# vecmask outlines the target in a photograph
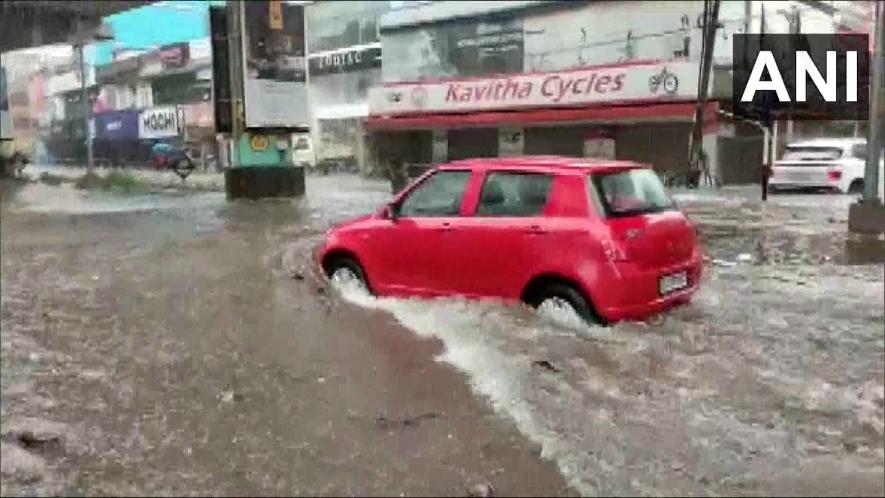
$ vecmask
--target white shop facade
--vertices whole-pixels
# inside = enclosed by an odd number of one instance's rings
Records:
[[[688,158],[688,139],[694,118],[698,88],[698,64],[686,61],[637,61],[629,63],[605,65],[553,72],[528,73],[460,79],[389,83],[369,90],[369,115],[367,126],[371,133],[375,160],[381,162],[394,158],[410,164],[434,164],[463,158],[523,155],[558,155],[628,159],[652,164],[661,172],[684,171]],[[711,159],[711,172],[715,172],[719,103],[713,99],[704,106],[704,146]]]

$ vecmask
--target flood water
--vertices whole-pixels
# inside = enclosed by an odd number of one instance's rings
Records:
[[[667,316],[662,324],[621,324],[606,328],[583,326],[492,302],[381,299],[314,286],[303,276],[308,249],[331,223],[374,210],[390,196],[386,184],[349,177],[309,177],[307,197],[300,201],[226,203],[221,193],[164,194],[124,198],[84,193],[66,186],[27,185],[2,193],[2,421],[4,435],[20,434],[23,427],[60,435],[61,449],[51,452],[5,437],[3,494],[99,493],[326,494],[465,494],[468,485],[488,482],[501,494],[631,494],[652,495],[885,494],[883,462],[885,458],[885,336],[882,241],[847,236],[848,195],[774,196],[764,205],[747,189],[675,194],[676,201],[700,227],[708,258],[701,290],[691,304]],[[857,246],[874,261],[854,257]]]

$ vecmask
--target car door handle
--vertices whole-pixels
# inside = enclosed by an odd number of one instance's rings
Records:
[[[543,228],[539,225],[531,225],[524,231],[528,234],[537,235],[543,234],[544,232]]]
[[[444,232],[448,232],[454,230],[454,226],[449,222],[445,222],[437,229]]]

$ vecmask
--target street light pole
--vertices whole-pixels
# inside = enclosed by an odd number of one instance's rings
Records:
[[[90,124],[91,120],[91,108],[88,96],[86,81],[86,75],[84,55],[84,48],[85,42],[82,41],[77,44],[80,66],[81,105],[82,110],[86,136],[85,142],[86,150],[86,163],[88,171],[93,169],[93,148],[91,128]]]

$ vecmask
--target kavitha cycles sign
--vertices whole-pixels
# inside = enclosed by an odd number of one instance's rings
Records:
[[[146,139],[168,138],[181,135],[184,124],[183,109],[179,106],[163,106],[144,110],[140,113],[138,124],[139,134],[139,138]]]
[[[487,110],[635,102],[640,101],[666,101],[693,100],[697,97],[698,75],[697,63],[687,62],[660,63],[590,67],[568,71],[422,83],[391,84],[371,89],[369,95],[370,114],[378,115],[475,110]]]

